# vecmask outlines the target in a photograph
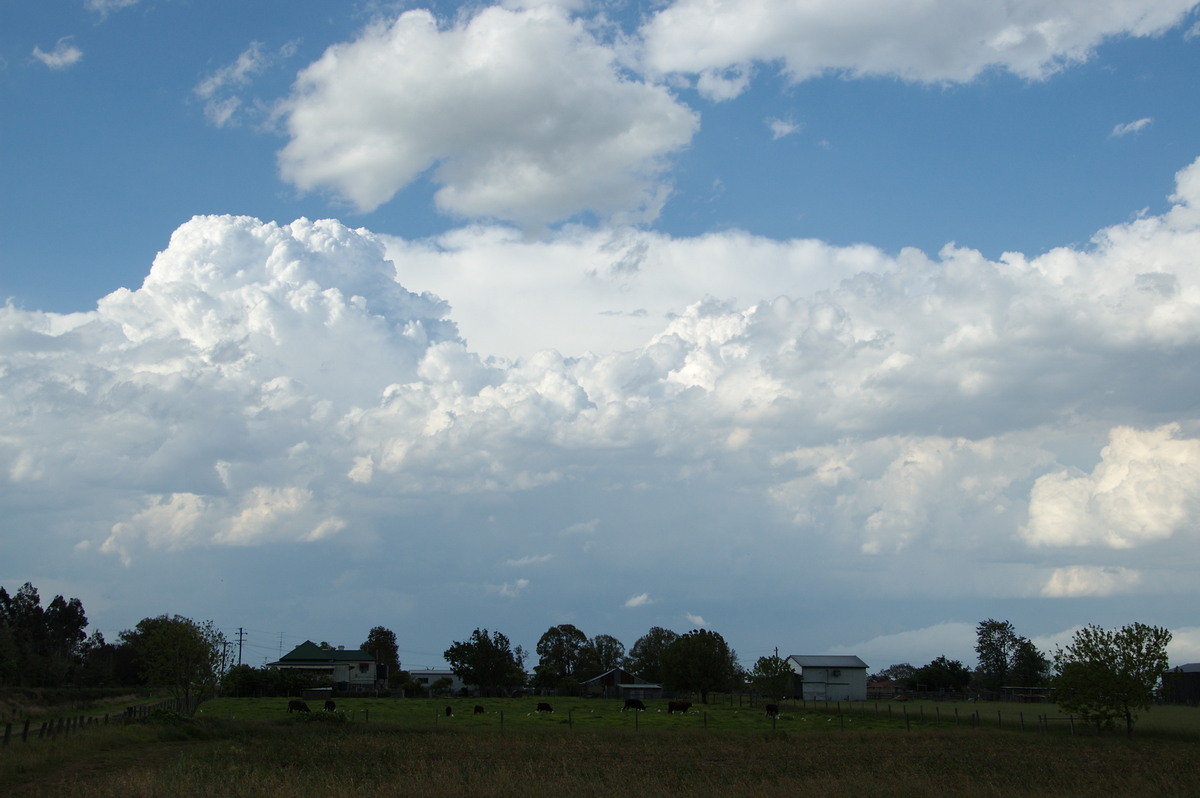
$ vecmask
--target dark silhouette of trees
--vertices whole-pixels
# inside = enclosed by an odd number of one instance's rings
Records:
[[[878,682],[883,681],[893,682],[905,689],[912,689],[914,685],[914,677],[918,669],[908,663],[895,663],[868,677],[868,681]]]
[[[22,686],[56,686],[71,682],[83,659],[88,621],[79,598],[65,599],[59,594],[43,609],[37,589],[28,581],[11,597],[4,588],[0,586],[0,683],[16,684]]]
[[[665,686],[672,689],[699,693],[701,703],[706,703],[709,692],[731,690],[737,683],[741,672],[735,653],[719,633],[699,628],[687,633],[672,642],[663,654],[662,663]]]
[[[581,682],[591,679],[617,667],[621,667],[625,660],[625,647],[618,639],[610,635],[601,634],[589,639],[581,651],[577,671]]]
[[[450,664],[452,671],[465,683],[478,686],[483,695],[493,695],[502,688],[524,685],[524,666],[525,654],[520,646],[513,648],[506,636],[498,632],[490,634],[487,629],[475,629],[468,641],[455,642],[442,654],[445,661]]]
[[[635,642],[629,651],[627,666],[634,674],[650,682],[660,684],[664,683],[663,656],[669,646],[677,640],[679,635],[671,630],[655,626]]]
[[[1048,677],[1050,664],[1046,657],[1026,638],[1016,634],[1014,627],[1009,621],[999,621],[989,619],[978,623],[976,652],[979,658],[979,665],[976,674],[976,683],[981,689],[997,692],[1007,686],[1034,687],[1042,686]]]
[[[950,660],[943,655],[936,658],[926,665],[916,670],[911,678],[916,689],[927,691],[941,691],[960,692],[966,690],[972,679],[972,671],[960,661]]]
[[[384,669],[385,678],[389,678],[401,670],[398,649],[397,637],[394,632],[382,626],[375,626],[369,631],[367,639],[361,646],[362,650],[372,655],[378,665]]]
[[[548,689],[560,689],[571,691],[579,681],[577,671],[584,648],[588,641],[586,635],[572,624],[560,624],[547,630],[536,643],[536,651],[539,656],[539,663],[535,668],[534,684],[538,687]]]

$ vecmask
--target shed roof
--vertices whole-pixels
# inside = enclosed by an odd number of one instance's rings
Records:
[[[856,655],[791,655],[787,659],[793,663],[793,667],[798,666],[802,668],[860,668],[865,669],[869,666]]]
[[[657,686],[640,677],[622,668],[613,668],[591,679],[585,681],[583,684],[589,684],[595,682],[599,682],[611,674],[616,674],[617,681],[622,686]]]

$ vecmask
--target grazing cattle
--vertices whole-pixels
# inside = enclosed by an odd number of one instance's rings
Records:
[[[304,700],[289,700],[287,712],[289,713],[296,712],[302,712],[306,713],[310,712],[310,709]]]
[[[692,703],[687,701],[668,701],[668,713],[680,712],[685,713],[692,708]]]
[[[324,710],[328,712],[332,712],[336,710],[336,704],[332,699],[327,699],[324,703]]]
[[[779,714],[779,708],[778,704],[769,703],[765,705],[765,713],[767,717],[777,717]]]
[[[538,712],[553,712],[552,706],[546,702],[538,702],[536,710]]]
[[[478,715],[479,714],[484,714],[485,710],[483,706],[479,705],[474,705],[474,714]]]
[[[446,717],[452,717],[453,715],[452,707],[448,704],[445,708],[444,713]]]
[[[624,706],[622,711],[630,710],[631,709],[639,711],[645,711],[646,707],[642,701],[638,699],[625,699]]]

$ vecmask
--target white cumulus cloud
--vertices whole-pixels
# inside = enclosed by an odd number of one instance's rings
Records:
[[[1179,438],[1180,426],[1173,424],[1149,430],[1121,427],[1111,430],[1109,444],[1101,451],[1101,460],[1090,474],[1061,470],[1041,477],[1036,482],[1030,497],[1029,520],[1021,532],[1027,542],[1036,546],[1072,546],[1099,545],[1114,548],[1131,548],[1166,538],[1193,527],[1200,502],[1200,438]],[[1069,580],[1052,581],[1050,588],[1070,584]]]
[[[283,177],[303,190],[328,189],[365,211],[376,208],[425,173],[437,186],[436,203],[444,211],[466,217],[500,218],[534,229],[589,210],[605,218],[653,219],[666,195],[662,175],[668,155],[688,145],[698,123],[694,113],[673,99],[665,88],[633,79],[619,70],[614,53],[553,3],[520,10],[490,7],[443,28],[428,10],[407,11],[390,23],[370,25],[356,40],[331,47],[323,57],[302,71],[284,107],[289,141],[278,156]]]

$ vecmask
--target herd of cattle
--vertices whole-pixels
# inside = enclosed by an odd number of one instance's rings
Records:
[[[692,707],[692,702],[671,700],[668,704],[667,709],[668,714],[688,712]],[[638,699],[625,699],[622,711],[647,711],[644,702]],[[287,712],[310,712],[310,708],[304,700],[293,699],[288,702]],[[769,703],[764,706],[767,717],[777,717],[779,713],[779,704]],[[535,712],[554,712],[551,704],[547,702],[538,702]],[[332,700],[325,700],[323,710],[331,712],[336,710],[336,703]],[[473,714],[484,714],[485,710],[483,706],[476,704],[473,709]],[[453,706],[446,705],[444,713],[448,718],[453,716]]]

